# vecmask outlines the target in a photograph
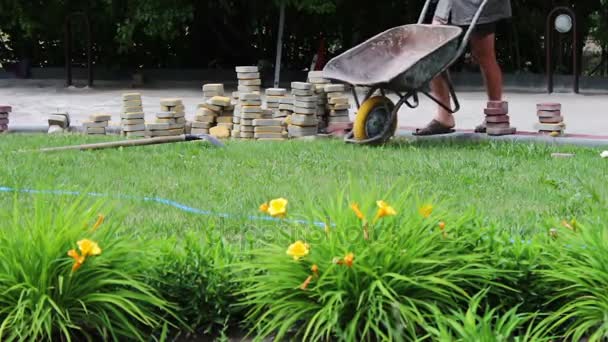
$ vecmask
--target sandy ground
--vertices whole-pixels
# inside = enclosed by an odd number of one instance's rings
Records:
[[[112,114],[114,123],[118,121],[121,108],[121,93],[135,91],[131,89],[105,88],[75,88],[69,89],[56,86],[16,86],[0,88],[0,104],[8,104],[14,108],[10,116],[10,125],[46,125],[46,116],[55,111],[66,111],[71,114],[73,124],[78,124],[86,119],[89,114],[100,112]],[[608,95],[594,95],[507,93],[506,98],[509,102],[512,125],[523,131],[533,131],[536,120],[536,104],[542,102],[558,102],[562,103],[568,133],[579,134],[608,135]],[[159,110],[160,98],[177,97],[182,99],[186,107],[188,118],[192,118],[197,104],[203,100],[200,88],[185,88],[136,90],[142,94],[147,119],[152,120],[155,112]],[[459,92],[462,110],[457,115],[457,129],[471,129],[481,122],[485,103],[485,94],[478,92]],[[413,110],[404,106],[400,112],[400,127],[422,127],[432,118],[435,106],[430,100],[422,98],[419,108]]]

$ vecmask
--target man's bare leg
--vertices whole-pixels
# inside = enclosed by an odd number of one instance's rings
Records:
[[[470,44],[473,55],[480,66],[481,72],[484,79],[488,100],[493,101],[502,101],[503,83],[502,71],[497,61],[495,49],[495,33],[486,33],[484,34],[473,34]],[[483,123],[475,128],[475,132],[486,133],[486,125],[484,119]]]
[[[431,81],[431,89],[433,94],[439,101],[447,106],[450,106],[451,100],[449,88],[445,80],[440,76],[439,76]],[[438,106],[438,110],[436,114],[434,119],[441,123],[443,125],[447,127],[453,128],[455,125],[455,120],[453,114],[452,114],[441,106]]]
[[[495,49],[495,33],[489,34],[474,34],[471,38],[471,49],[475,58],[479,64],[484,80],[489,101],[501,101],[503,93],[503,79],[501,69],[497,61]]]
[[[445,80],[440,76],[439,76],[431,81],[431,90],[433,94],[440,102],[445,104],[449,106],[451,102],[449,88]],[[447,127],[453,128],[455,125],[455,121],[454,117],[451,113],[440,106],[438,106],[438,110],[436,114],[434,119],[441,123],[443,125]],[[433,25],[438,25],[447,24],[438,18],[434,18]]]

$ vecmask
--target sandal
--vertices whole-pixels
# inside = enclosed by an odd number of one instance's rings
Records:
[[[415,133],[412,134],[415,136],[427,136],[447,134],[453,133],[456,131],[452,127],[448,127],[436,120],[434,118],[427,126],[421,129],[417,129]]]
[[[485,122],[475,127],[474,132],[477,133],[486,133],[487,131],[486,123]]]

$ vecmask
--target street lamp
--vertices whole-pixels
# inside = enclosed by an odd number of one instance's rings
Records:
[[[571,16],[567,14],[561,14],[556,17],[554,25],[556,30],[562,34],[570,32],[570,31],[573,27],[573,20]]]
[[[572,52],[573,56],[574,87],[574,93],[579,93],[579,75],[578,52],[577,21],[576,15],[570,7],[555,7],[549,14],[547,18],[546,34],[545,38],[546,52],[546,61],[547,79],[548,93],[553,93],[554,87],[553,77],[554,71],[552,49],[553,51],[553,36],[555,31],[561,34],[566,34],[571,33],[572,35],[573,48]]]

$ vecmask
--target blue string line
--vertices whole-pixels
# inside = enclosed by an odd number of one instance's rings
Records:
[[[243,218],[243,216],[234,215],[226,213],[216,213],[211,211],[194,208],[178,202],[158,197],[140,197],[128,195],[114,195],[92,192],[84,193],[77,191],[55,190],[14,189],[14,188],[0,186],[0,193],[16,193],[39,194],[49,195],[80,196],[114,198],[128,200],[139,200],[145,202],[152,202],[172,207],[182,211],[198,215],[212,216],[229,219]],[[291,219],[287,220],[264,216],[259,216],[251,215],[244,218],[253,221],[260,221],[283,222],[307,225],[312,225],[323,228],[325,227],[325,222],[312,222],[304,220],[295,220]]]

